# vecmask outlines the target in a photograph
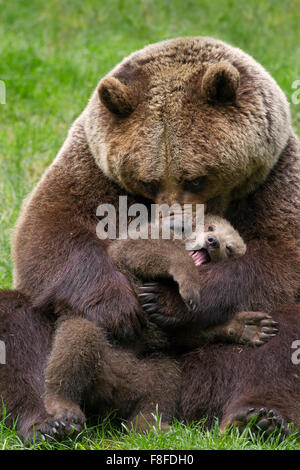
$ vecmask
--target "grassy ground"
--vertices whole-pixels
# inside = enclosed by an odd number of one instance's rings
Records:
[[[62,441],[39,441],[25,446],[14,430],[6,428],[5,424],[0,425],[0,450],[6,450],[10,449],[19,450],[109,450],[136,450],[140,449],[147,450],[163,450],[167,449],[176,450],[279,450],[296,450],[300,449],[299,438],[295,433],[283,440],[279,436],[271,435],[265,440],[264,436],[254,435],[249,428],[239,433],[237,429],[231,429],[221,434],[217,422],[211,431],[205,430],[204,421],[188,426],[175,421],[170,432],[151,431],[145,435],[127,431],[122,432],[113,427],[109,417],[97,426],[85,428],[78,436],[71,435]]]
[[[300,34],[300,10],[299,0],[260,0],[244,2],[237,0],[172,0],[83,0],[51,0],[47,2],[18,0],[0,0],[0,79],[6,84],[6,105],[0,105],[1,126],[0,133],[0,287],[11,287],[12,267],[10,252],[10,235],[23,199],[37,181],[62,144],[72,120],[80,113],[99,78],[128,53],[149,43],[177,36],[196,35],[210,35],[224,40],[245,50],[261,62],[277,80],[291,102],[292,83],[300,77],[300,56],[299,52]],[[187,428],[178,425],[175,432],[166,434],[151,434],[146,438],[133,433],[122,435],[110,428],[109,423],[96,429],[84,431],[80,436],[60,444],[60,448],[182,449],[199,448],[235,449],[264,448],[300,448],[293,437],[279,445],[274,439],[264,445],[248,433],[238,436],[236,432],[220,437],[216,429],[208,435],[201,427]],[[14,432],[0,425],[0,448],[23,448]],[[296,131],[300,131],[300,105],[291,104],[291,109]],[[57,444],[35,444],[33,448],[57,448]]]

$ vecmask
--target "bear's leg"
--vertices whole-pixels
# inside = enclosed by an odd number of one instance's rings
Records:
[[[1,290],[0,295],[0,339],[1,343],[0,368],[0,396],[6,409],[6,424],[11,425],[13,420],[17,419],[17,429],[24,440],[30,440],[38,436],[38,427],[47,415],[42,399],[44,388],[44,380],[43,371],[46,361],[46,357],[50,350],[51,338],[53,329],[50,320],[43,314],[33,309],[25,296],[16,291]]]
[[[83,403],[89,413],[100,416],[111,409],[118,410],[118,416],[129,421],[128,426],[141,430],[155,425],[154,415],[157,407],[165,423],[170,423],[175,414],[175,409],[179,399],[180,373],[178,366],[175,361],[163,358],[138,359],[134,353],[124,348],[111,345],[107,339],[103,330],[88,320],[81,318],[74,318],[63,321],[57,329],[51,354],[48,361],[45,374],[46,389],[44,399],[45,405],[49,414],[48,425],[52,430],[49,434],[61,437],[71,429],[80,430],[85,417],[80,408]]]
[[[181,375],[177,363],[173,360],[166,357],[155,357],[138,360],[133,357],[131,358],[133,367],[128,369],[128,375],[132,383],[128,389],[128,393],[132,395],[136,394],[137,390],[135,389],[138,383],[138,392],[139,397],[130,415],[127,419],[127,428],[133,429],[137,432],[146,432],[152,429],[159,429],[165,431],[169,430],[173,419],[177,414],[180,395],[181,381]]]
[[[155,355],[147,357],[138,358],[135,353],[122,348],[110,347],[106,357],[109,358],[109,373],[106,373],[106,381],[114,379],[114,407],[118,409],[120,417],[126,419],[126,425],[128,429],[133,429],[137,432],[146,432],[152,429],[168,430],[173,419],[176,415],[180,397],[181,381],[181,373],[178,362],[164,355]],[[159,424],[157,421],[157,413],[159,416]]]
[[[252,431],[263,431],[266,436],[275,431],[281,432],[282,436],[288,435],[292,428],[290,423],[295,420],[299,422],[300,413],[297,409],[299,405],[300,394],[288,393],[285,391],[273,389],[268,391],[264,389],[261,390],[257,389],[234,400],[225,408],[223,418],[220,426],[223,430],[233,424],[234,424],[241,430],[250,424]]]
[[[182,408],[181,413],[186,420],[197,420],[206,415],[210,425],[215,417],[219,418],[222,429],[233,422],[242,427],[252,420],[254,414],[258,414],[257,423],[268,433],[281,427],[285,433],[289,430],[289,423],[294,423],[295,428],[300,429],[300,366],[297,362],[300,357],[299,341],[300,337],[300,305],[293,305],[279,308],[270,313],[279,326],[279,333],[267,343],[257,348],[250,348],[246,346],[230,345],[208,345],[197,352],[191,353],[184,358],[183,365],[183,391],[181,403]],[[299,351],[297,355],[297,346]]]
[[[85,397],[102,374],[103,365],[107,359],[103,357],[107,341],[102,330],[91,322],[83,318],[72,318],[61,319],[58,324],[50,356],[49,356],[45,372],[45,388],[44,401],[46,409],[50,416],[47,421],[51,431],[45,434],[61,437],[72,430],[80,431],[86,419],[81,407]]]

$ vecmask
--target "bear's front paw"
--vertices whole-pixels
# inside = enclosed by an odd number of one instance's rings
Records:
[[[137,297],[130,285],[127,279],[122,273],[118,273],[118,276],[107,287],[107,291],[103,293],[101,305],[102,312],[99,316],[100,320],[100,326],[104,328],[115,337],[121,340],[131,340],[140,335],[142,328],[145,323],[145,316]]]
[[[150,321],[163,328],[173,328],[179,326],[188,322],[191,316],[190,313],[182,299],[178,294],[178,291],[169,290],[171,291],[166,290],[162,284],[154,282],[148,282],[139,287],[139,299],[143,310],[147,315]]]

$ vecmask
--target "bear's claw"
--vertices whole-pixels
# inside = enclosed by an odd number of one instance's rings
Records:
[[[251,407],[251,408],[244,407],[232,413],[228,417],[224,419],[224,424],[221,423],[221,430],[232,425],[236,425],[241,430],[250,425],[252,431],[263,432],[267,436],[275,431],[284,437],[286,437],[291,431],[290,425],[285,423],[283,418],[279,412],[274,409],[260,408]]]
[[[41,439],[45,441],[49,438],[54,438],[61,439],[65,437],[71,433],[78,433],[82,431],[84,422],[87,421],[83,414],[79,415],[74,414],[74,416],[65,416],[61,418],[56,419],[52,416],[46,419],[40,423],[35,425],[34,432],[33,437],[34,435],[35,440]]]

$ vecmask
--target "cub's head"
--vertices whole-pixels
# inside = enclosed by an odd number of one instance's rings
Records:
[[[207,215],[205,218],[204,228],[204,232],[196,234],[196,236],[192,242],[189,242],[189,253],[192,257],[196,266],[200,266],[211,261],[215,262],[230,258],[237,258],[243,256],[246,251],[246,245],[245,243],[239,234],[228,221],[218,216]]]
[[[90,147],[98,165],[109,178],[131,193],[143,196],[159,204],[188,203],[204,203],[209,211],[222,213],[232,199],[239,198],[252,191],[263,182],[276,162],[291,132],[288,104],[283,93],[267,72],[247,54],[222,42],[209,38],[196,37],[171,40],[151,45],[130,55],[101,80],[84,113],[85,129]]]

